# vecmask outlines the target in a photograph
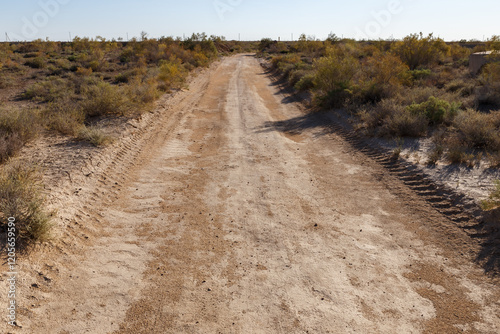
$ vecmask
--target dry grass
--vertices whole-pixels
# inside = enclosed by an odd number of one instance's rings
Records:
[[[42,191],[42,186],[40,180],[40,176],[36,168],[19,163],[15,163],[5,167],[0,173],[0,211],[4,217],[14,217],[16,220],[17,238],[17,242],[24,248],[33,243],[45,241],[49,239],[51,235],[51,213],[46,212],[44,208],[45,204],[45,200]]]
[[[24,144],[38,136],[41,128],[41,122],[37,113],[30,110],[0,110],[0,162],[6,161],[9,157],[13,156],[22,148]]]
[[[498,181],[495,181],[495,188],[492,192],[487,200],[482,201],[481,205],[484,211],[485,210],[492,210],[497,208],[500,207],[500,180],[496,180]]]
[[[93,126],[83,126],[78,129],[77,138],[80,140],[86,141],[97,147],[107,145],[113,142],[113,137],[107,135],[103,129]]]

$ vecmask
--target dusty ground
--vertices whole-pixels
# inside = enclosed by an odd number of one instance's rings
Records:
[[[476,223],[452,208],[440,210],[405,183],[419,181],[410,174],[406,182],[381,166],[377,159],[358,151],[330,128],[320,126],[323,116],[304,116],[302,108],[278,90],[253,56],[240,55],[225,59],[192,81],[190,90],[162,100],[157,112],[130,126],[130,137],[73,169],[52,191],[52,205],[59,209],[61,236],[49,247],[44,248],[21,265],[19,328],[0,327],[1,332],[26,333],[309,333],[500,333],[500,284],[475,261],[482,248],[466,231]],[[51,178],[65,174],[64,167]],[[492,253],[490,260],[497,261],[498,253]],[[55,144],[46,148],[61,152]]]

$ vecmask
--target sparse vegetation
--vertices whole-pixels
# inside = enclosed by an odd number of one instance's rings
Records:
[[[485,43],[476,43],[475,50],[466,42],[447,43],[432,35],[412,34],[398,41],[368,41],[358,42],[347,39],[340,39],[333,34],[326,41],[320,41],[303,35],[298,42],[278,43],[266,39],[261,42],[261,55],[269,59],[273,68],[284,76],[292,87],[301,92],[309,92],[315,105],[321,109],[331,109],[342,108],[354,116],[355,128],[369,135],[393,138],[404,137],[439,137],[439,143],[429,158],[429,163],[434,164],[443,157],[453,163],[464,163],[470,166],[477,164],[481,158],[486,157],[492,166],[498,166],[500,152],[500,62],[492,62],[485,66],[479,76],[472,76],[468,69],[468,57],[473,51],[496,50],[498,46],[498,36]]]
[[[150,40],[145,33],[140,41],[133,39],[127,43],[107,40],[100,37],[94,39],[75,37],[71,43],[64,43],[39,40],[28,43],[0,43],[0,92],[7,102],[0,104],[0,160],[2,171],[0,175],[0,214],[17,217],[21,233],[19,237],[24,244],[45,240],[50,233],[50,216],[44,212],[44,204],[36,169],[5,162],[18,153],[24,145],[42,133],[53,132],[98,146],[106,145],[113,141],[104,125],[111,117],[123,122],[152,108],[154,102],[165,92],[184,87],[189,73],[196,68],[208,66],[221,55],[233,52],[253,50],[255,44],[226,41],[223,37],[195,34],[183,41],[179,38],[165,37]]]
[[[51,224],[51,214],[45,210],[45,201],[42,192],[41,184],[37,169],[32,166],[26,166],[21,163],[15,163],[3,169],[0,173],[0,212],[5,217],[13,217],[16,219],[17,239],[17,243],[23,247],[27,247],[34,242],[44,241],[50,238]]]
[[[496,180],[495,183],[495,188],[491,193],[488,199],[483,201],[482,201],[481,205],[484,210],[492,210],[497,208],[500,207],[500,180]]]

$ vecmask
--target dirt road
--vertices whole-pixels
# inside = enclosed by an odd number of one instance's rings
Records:
[[[44,300],[33,304],[19,332],[42,333],[453,333],[500,333],[500,291],[498,283],[484,274],[482,268],[473,262],[474,247],[465,233],[453,228],[447,216],[439,212],[375,162],[317,123],[315,117],[306,117],[300,107],[279,91],[254,57],[245,54],[225,59],[195,79],[187,92],[180,93],[143,136],[131,143],[96,181],[96,187],[80,196],[88,203],[88,216],[78,219],[87,237],[74,241],[85,245],[86,252],[65,255],[64,262],[52,276],[52,285],[41,292],[32,292]]]

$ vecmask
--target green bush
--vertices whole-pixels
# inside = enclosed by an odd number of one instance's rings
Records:
[[[300,78],[300,80],[294,85],[295,89],[301,92],[310,90],[314,88],[315,86],[314,79],[315,81],[315,76],[313,72],[309,72],[305,74]]]
[[[430,69],[414,69],[416,70],[411,70],[408,72],[410,76],[411,76],[413,80],[420,80],[428,77],[431,76],[432,72]]]
[[[413,104],[407,107],[407,110],[411,113],[417,115],[424,115],[431,124],[440,124],[446,121],[451,122],[458,112],[459,108],[459,104],[455,103],[450,104],[449,102],[431,96],[427,101],[419,104]]]
[[[323,107],[343,107],[348,99],[352,94],[351,88],[353,83],[353,79],[359,68],[359,62],[355,58],[348,54],[343,54],[339,49],[330,49],[328,55],[315,61],[314,66],[316,75],[314,82],[315,86],[318,91],[317,100]]]

